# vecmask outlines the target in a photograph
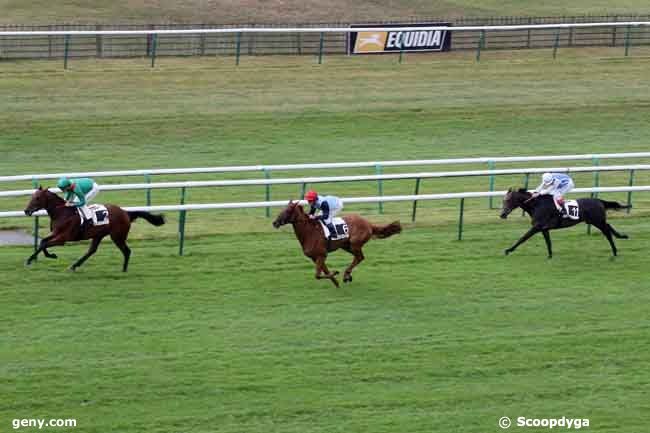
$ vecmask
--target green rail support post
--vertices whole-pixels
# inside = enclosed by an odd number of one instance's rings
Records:
[[[553,59],[556,59],[557,55],[557,51],[559,46],[560,38],[560,29],[558,29],[556,33],[555,38],[553,49]]]
[[[594,171],[593,176],[594,183],[593,188],[598,188],[600,183],[599,180],[600,171]],[[599,159],[595,157],[593,159],[592,157],[593,165],[597,167],[599,166]],[[591,195],[592,198],[597,198],[599,193],[595,192],[594,191]]]
[[[627,205],[629,206],[626,211],[628,215],[629,214],[631,210],[632,202],[632,191],[628,191],[627,198]],[[628,184],[631,188],[634,184],[635,170],[630,170],[630,174]]]
[[[323,57],[324,43],[324,32],[321,32],[320,34],[319,47],[319,52],[318,63],[319,65],[322,64]]]
[[[383,182],[380,178],[378,181],[378,195],[383,198]],[[382,168],[380,164],[376,164],[375,167],[375,171],[377,175],[381,175],[382,173]],[[378,202],[378,209],[380,214],[383,214],[383,202],[379,201],[381,202]]]
[[[148,188],[146,190],[146,206],[151,206],[151,190],[152,189]],[[144,176],[145,180],[145,184],[146,182],[147,184],[151,183],[151,177],[149,174],[145,174]]]
[[[593,174],[593,181],[594,179],[593,187],[596,188],[599,186],[599,173],[600,172],[596,171]],[[593,164],[595,166],[599,166],[599,159],[595,157],[592,158]],[[587,233],[591,235],[591,225],[587,224]],[[591,193],[591,198],[596,198],[598,197],[598,193],[594,192]]]
[[[306,183],[302,183],[301,190],[300,199],[302,200],[304,197],[306,193],[307,184]]]
[[[625,57],[627,57],[629,53],[630,39],[630,37],[631,27],[629,26],[626,27],[625,40]]]
[[[34,242],[33,247],[34,245],[34,252],[38,251],[39,237],[39,218],[40,217],[36,216],[33,222]],[[36,189],[37,189],[39,185],[38,180],[35,178],[32,179],[32,184],[35,190]],[[37,259],[36,257],[35,260]]]
[[[413,200],[412,217],[412,222],[415,222],[416,220],[417,200]],[[415,186],[414,195],[418,195],[419,193],[421,178],[417,178]]]
[[[490,192],[494,191],[495,182],[495,178],[494,175],[490,175],[489,178],[489,190]],[[495,165],[494,161],[488,161],[488,170],[493,170],[495,169]],[[489,209],[493,209],[493,198],[494,197],[490,196],[488,202],[489,200]]]
[[[238,32],[236,36],[236,65],[238,66],[240,63],[241,40],[241,32]]]
[[[401,64],[403,63],[403,49],[400,49],[399,58],[398,63]]]
[[[68,68],[69,51],[70,39],[70,35],[65,35],[64,40],[64,69]]]
[[[528,190],[529,186],[530,174],[528,173],[526,173],[524,179],[524,189]],[[525,216],[525,212],[522,208],[522,216]]]
[[[617,28],[618,27],[614,26],[612,28],[612,41],[611,46],[614,47],[616,46],[617,38]],[[614,16],[613,19],[614,22],[617,22],[617,16]]]
[[[573,46],[574,38],[574,28],[572,27],[570,28],[569,29],[568,44],[568,47],[572,47]]]
[[[179,256],[184,256],[184,246],[185,230],[186,214],[186,210],[181,210],[179,213]],[[182,187],[181,192],[180,205],[184,205],[186,198],[186,187]]]
[[[266,183],[265,188],[265,201],[270,201],[271,197],[271,185]],[[270,179],[270,172],[268,169],[264,168],[263,170],[265,179]],[[266,216],[267,218],[271,216],[270,209],[267,205],[266,210]]]
[[[531,29],[528,29],[527,32],[527,48],[530,48],[531,46]],[[528,22],[529,25],[533,24],[532,23],[532,17],[529,17]]]
[[[156,55],[157,47],[158,35],[153,33],[152,38],[151,57],[151,68],[154,68],[155,66]]]
[[[463,225],[464,209],[464,198],[461,198],[460,201],[459,219],[458,232],[458,236],[457,240],[462,240]]]
[[[302,33],[297,33],[297,53],[298,55],[302,55]]]
[[[477,64],[479,61],[480,63],[481,51],[484,46],[485,40],[485,30],[481,30],[480,36],[477,49],[476,60]]]

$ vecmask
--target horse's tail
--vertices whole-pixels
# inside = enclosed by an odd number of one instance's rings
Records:
[[[129,211],[128,214],[130,221],[134,221],[138,218],[142,218],[150,223],[155,226],[160,226],[166,223],[163,215],[152,214],[148,212],[144,211]]]
[[[372,231],[373,237],[380,238],[380,239],[389,237],[402,231],[402,227],[399,221],[396,221],[384,226],[380,226],[372,225]]]
[[[620,203],[613,201],[600,200],[603,204],[606,210],[607,209],[613,209],[618,210],[631,208],[632,206],[628,204],[629,205],[621,205]]]

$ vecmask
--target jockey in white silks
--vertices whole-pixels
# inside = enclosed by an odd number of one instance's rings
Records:
[[[311,190],[306,193],[304,198],[307,200],[310,205],[309,217],[312,219],[320,219],[327,227],[330,232],[329,240],[330,239],[336,236],[336,231],[333,223],[333,219],[339,211],[340,212],[343,208],[343,203],[338,197],[332,196],[319,196],[316,191]],[[321,211],[321,215],[315,215],[317,210]]]
[[[575,187],[573,180],[568,175],[559,173],[544,173],[542,177],[542,183],[534,190],[533,197],[536,197],[540,195],[551,195],[553,198],[555,206],[563,218],[568,216],[565,209],[563,195],[567,193]]]

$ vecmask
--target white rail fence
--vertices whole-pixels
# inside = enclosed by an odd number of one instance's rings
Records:
[[[639,171],[650,170],[650,164],[597,166],[585,167],[560,167],[489,170],[458,171],[444,172],[422,172],[374,175],[332,176],[272,179],[256,179],[200,181],[164,182],[124,184],[101,184],[101,191],[112,191],[187,188],[269,185],[306,184],[345,182],[423,179],[454,177],[491,176],[521,174],[537,174],[547,172],[576,173],[587,172],[628,171]],[[28,196],[34,193],[35,189],[27,189],[23,190],[0,191],[0,197]],[[58,193],[62,191],[58,188],[49,188],[53,192]]]
[[[146,205],[151,206],[151,187],[146,187],[151,181],[153,175],[168,175],[247,172],[262,172],[265,180],[256,184],[265,186],[265,197],[268,202],[271,198],[271,186],[277,182],[269,182],[273,171],[314,170],[360,168],[374,168],[377,178],[360,180],[377,180],[377,191],[379,196],[383,196],[383,181],[388,180],[381,177],[384,168],[395,167],[434,166],[464,164],[487,164],[489,170],[494,170],[498,163],[536,162],[549,161],[573,161],[590,160],[594,166],[598,166],[603,160],[633,158],[650,158],[650,152],[637,152],[633,153],[615,153],[503,157],[490,157],[443,159],[374,161],[331,163],[262,165],[212,167],[169,169],[150,169],[107,171],[98,171],[0,176],[0,182],[8,182],[31,181],[35,189],[41,180],[58,178],[63,176],[74,177],[105,177],[144,176],[146,183],[131,189],[146,189]],[[228,186],[227,182],[238,182],[236,181],[213,181],[213,184],[193,184],[193,186]],[[494,190],[495,175],[501,174],[496,172],[492,174],[486,173],[489,177],[489,192]],[[595,171],[593,186],[599,187],[598,171]],[[420,181],[417,176],[412,176],[417,179],[414,193],[418,195]],[[630,169],[630,185],[634,184],[634,170]],[[383,213],[383,202],[378,202],[379,212]],[[353,179],[331,180],[329,182],[348,181],[354,180]],[[281,180],[277,183],[292,183],[288,180]],[[303,191],[307,183],[317,183],[311,181],[303,183]],[[528,188],[528,175],[524,185]],[[252,185],[255,180],[246,180]],[[494,205],[490,197],[490,208]],[[577,171],[578,167],[568,167]],[[566,170],[566,166],[557,170]],[[165,186],[159,186],[155,188],[165,188]],[[184,201],[184,193],[180,198]],[[179,185],[170,187],[184,187]],[[270,216],[268,208],[266,214]],[[538,169],[542,171],[551,169]]]
[[[256,165],[191,168],[167,169],[151,169],[100,171],[72,172],[0,176],[0,182],[35,181],[50,179],[57,179],[63,176],[76,177],[109,177],[166,175],[245,172],[263,172],[305,170],[360,168],[379,168],[438,165],[473,164],[487,164],[492,167],[498,163],[532,162],[551,161],[568,161],[591,160],[596,166],[602,161],[608,159],[641,158],[650,158],[650,152],[635,152],[631,153],[582,154],[509,157],[486,157],[442,159],[376,161],[354,162],[298,164]]]
[[[163,29],[135,30],[70,30],[48,31],[0,31],[0,38],[29,38],[46,37],[51,38],[64,37],[64,68],[67,68],[70,49],[70,39],[93,36],[97,39],[108,37],[144,36],[150,39],[147,55],[151,58],[151,66],[154,67],[158,43],[161,36],[186,35],[197,35],[203,37],[210,35],[226,35],[230,39],[235,41],[234,46],[236,61],[239,65],[242,35],[252,33],[266,35],[278,34],[289,35],[316,34],[320,35],[318,47],[318,63],[322,63],[324,52],[325,35],[330,34],[346,35],[352,32],[368,32],[387,31],[385,26],[371,26],[358,28],[344,27],[298,27],[288,28],[266,27],[212,28],[200,28],[167,30]],[[627,21],[619,22],[572,23],[484,26],[455,26],[439,25],[418,27],[417,31],[440,31],[478,33],[480,38],[476,45],[478,62],[480,58],[480,50],[485,48],[486,35],[490,32],[500,33],[525,31],[529,32],[549,30],[556,30],[555,40],[553,44],[553,53],[554,57],[559,46],[561,37],[560,32],[567,29],[573,34],[576,30],[594,28],[625,29],[624,41],[625,45],[625,55],[628,54],[632,33],[632,29],[644,28],[650,26],[650,22],[644,21]],[[390,27],[390,31],[403,32],[413,31],[414,27],[410,26]],[[98,47],[96,51],[104,51]]]
[[[205,210],[259,208],[281,207],[287,205],[287,200],[279,201],[246,202],[224,203],[196,204],[125,207],[126,211],[142,211],[155,212],[180,211],[179,226],[179,255],[183,255],[185,232],[185,213],[189,211]],[[494,197],[505,195],[506,191],[492,191],[488,192],[471,192],[436,194],[423,194],[392,196],[357,197],[347,198],[342,198],[343,204],[393,202],[412,201],[415,205],[418,201],[427,200],[439,200],[460,199],[458,230],[458,240],[462,240],[464,201],[467,198]],[[645,186],[619,187],[577,188],[571,192],[578,193],[590,193],[594,195],[600,193],[646,191],[650,191],[650,185]],[[34,249],[38,247],[38,217],[47,216],[46,211],[38,211],[31,216],[35,219],[34,232]],[[26,217],[23,211],[11,211],[9,212],[0,212],[0,218],[13,217]],[[306,203],[300,200],[301,205]]]

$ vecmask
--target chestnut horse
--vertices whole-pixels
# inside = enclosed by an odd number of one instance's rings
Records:
[[[343,219],[348,226],[349,237],[345,239],[328,241],[325,237],[321,224],[318,220],[312,220],[305,212],[299,201],[294,202],[290,201],[287,208],[281,212],[273,223],[274,228],[287,224],[292,224],[295,234],[303,249],[303,253],[315,263],[315,279],[330,279],[335,286],[340,287],[337,278],[338,271],[330,272],[326,264],[327,254],[340,248],[352,254],[355,258],[345,271],[343,281],[352,282],[352,271],[364,258],[362,247],[372,238],[386,238],[400,232],[402,228],[398,220],[385,226],[375,226],[360,216],[355,214],[343,216]]]
[[[127,271],[131,251],[126,242],[132,221],[141,217],[156,226],[163,225],[165,221],[162,215],[155,215],[148,212],[128,212],[114,205],[105,205],[109,215],[109,223],[105,225],[88,226],[82,234],[80,230],[81,220],[76,207],[67,207],[64,200],[54,193],[39,186],[33,195],[24,212],[29,216],[41,209],[45,209],[51,220],[51,234],[41,240],[39,247],[26,261],[26,265],[30,265],[41,251],[49,258],[56,259],[57,255],[47,252],[48,247],[63,245],[67,242],[91,239],[91,244],[86,254],[68,268],[73,271],[80,266],[92,255],[97,251],[99,245],[103,238],[109,236],[124,255],[123,272]]]

